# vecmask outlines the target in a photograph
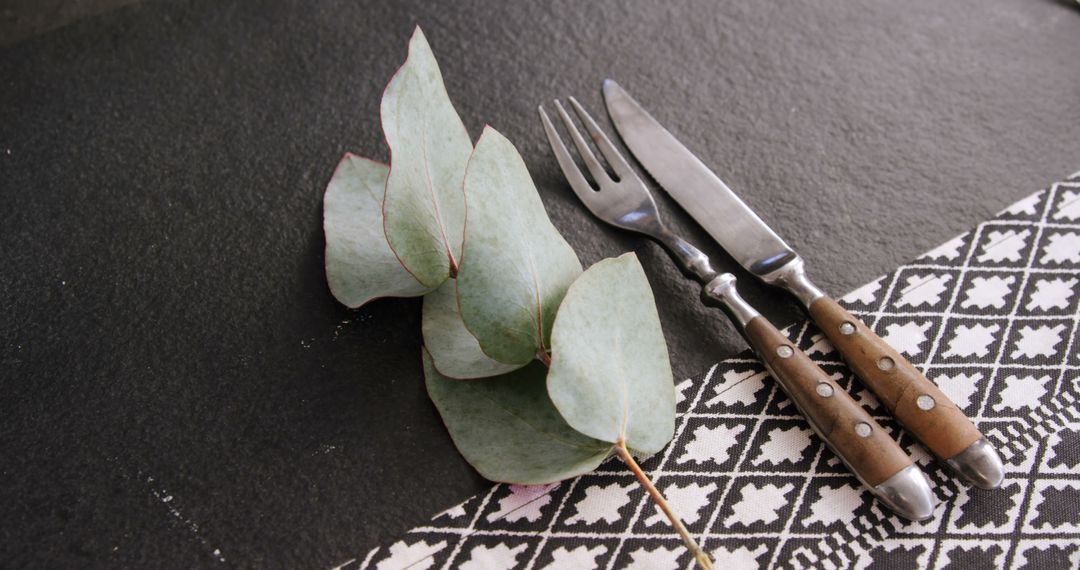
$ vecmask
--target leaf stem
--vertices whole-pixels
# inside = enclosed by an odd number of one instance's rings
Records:
[[[656,504],[665,514],[702,570],[713,570],[712,557],[699,546],[679,518],[673,511],[663,496],[636,462],[622,439],[613,447],[616,453],[634,474]]]
[[[449,260],[449,279],[456,279],[459,272],[460,267],[457,261],[454,257],[452,252],[448,247],[447,251]]]
[[[550,368],[551,364],[551,358],[547,351],[542,348],[537,350],[537,359],[541,361],[545,366],[545,367]]]

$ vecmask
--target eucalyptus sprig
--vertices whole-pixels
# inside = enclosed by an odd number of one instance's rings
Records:
[[[460,453],[487,479],[506,483],[546,484],[588,473],[613,454],[624,461],[668,518],[702,567],[711,568],[711,559],[701,550],[634,458],[653,456],[669,443],[674,433],[675,393],[669,359],[651,289],[635,254],[600,261],[584,272],[575,253],[551,223],[520,154],[506,137],[486,126],[474,147],[446,92],[439,67],[419,27],[410,40],[408,58],[391,79],[381,101],[382,126],[392,159],[390,166],[346,153],[329,182],[324,200],[327,281],[337,300],[353,309],[379,297],[424,296],[422,317],[423,359],[427,390]]]

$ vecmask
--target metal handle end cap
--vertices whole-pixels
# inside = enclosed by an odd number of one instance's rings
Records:
[[[910,465],[900,471],[872,489],[873,494],[884,504],[901,517],[914,521],[921,521],[931,517],[939,501],[931,489],[927,477],[916,465]]]
[[[992,444],[984,436],[953,457],[945,460],[946,464],[966,482],[971,485],[985,489],[994,489],[1000,486],[1004,478],[1004,470],[1002,461]]]

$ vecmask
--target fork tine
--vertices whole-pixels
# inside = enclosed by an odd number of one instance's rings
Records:
[[[604,181],[612,179],[601,164],[560,102],[556,99],[554,102],[558,112],[566,128],[584,163],[598,186]]]
[[[575,193],[588,205],[590,196],[595,193],[575,163],[568,150],[542,106],[538,106],[538,109],[549,143],[564,174]]]
[[[569,97],[569,101],[588,132],[590,136],[616,174],[621,178],[629,176],[636,176],[625,159],[595,121],[578,102],[574,97]]]

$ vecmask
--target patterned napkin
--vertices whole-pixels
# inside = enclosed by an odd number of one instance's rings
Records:
[[[679,414],[673,443],[643,465],[703,546],[717,558],[717,568],[1042,568],[1080,568],[1080,359],[1076,345],[1080,272],[1080,178],[1079,174],[1021,200],[992,219],[842,298],[842,303],[928,374],[977,424],[1001,452],[1008,473],[1001,489],[986,491],[961,486],[883,412],[873,396],[857,384],[815,327],[802,322],[787,329],[789,335],[870,410],[927,472],[942,503],[928,522],[910,523],[884,512],[815,436],[749,351],[717,364],[703,375],[678,383]],[[547,487],[500,485],[442,513],[388,547],[378,547],[340,567],[388,569],[692,568],[693,562],[676,534],[623,465],[613,458],[592,474]]]

